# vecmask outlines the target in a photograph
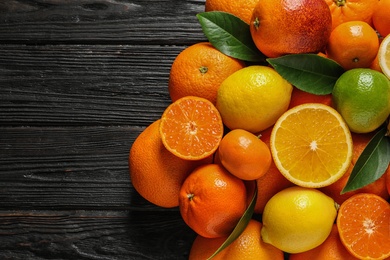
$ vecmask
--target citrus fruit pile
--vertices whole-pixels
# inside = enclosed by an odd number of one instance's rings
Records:
[[[230,16],[236,17],[246,28],[253,45],[267,60],[297,55],[303,59],[288,65],[289,73],[300,82],[308,79],[300,64],[308,62],[302,54],[320,57],[320,63],[308,64],[307,68],[318,66],[327,67],[330,61],[343,71],[333,81],[330,93],[315,93],[316,84],[330,75],[317,72],[318,81],[312,78],[313,92],[301,88],[279,72],[275,65],[245,60],[228,54],[229,41],[221,36],[219,44],[200,42],[187,47],[177,55],[172,64],[167,90],[172,102],[163,112],[160,118],[145,128],[132,144],[129,155],[129,170],[132,184],[139,194],[151,203],[164,208],[177,208],[186,224],[197,234],[189,254],[190,259],[282,259],[390,259],[390,144],[388,139],[390,106],[390,0],[253,0],[205,0],[205,11],[224,16],[223,21],[227,23]]]

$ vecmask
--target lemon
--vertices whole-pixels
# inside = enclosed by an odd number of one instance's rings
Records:
[[[220,113],[224,124],[230,129],[243,129],[253,133],[257,133],[273,125],[276,121],[288,108],[291,97],[292,89],[292,85],[283,78],[273,69],[267,66],[253,65],[236,71],[223,81],[218,90],[217,97],[216,106]]]
[[[390,34],[386,36],[381,43],[378,52],[378,59],[380,67],[384,74],[390,79]]]
[[[261,231],[261,236],[264,242],[271,244],[283,251],[289,253],[298,253],[306,251],[316,247],[323,243],[330,234],[337,212],[333,199],[316,189],[295,186],[283,190],[275,194],[267,203],[264,209],[262,219],[263,223],[263,227]]]
[[[390,111],[390,82],[385,75],[377,71],[365,68],[359,68],[346,71],[341,75],[335,84],[332,94],[332,100],[335,108],[343,117],[351,131],[357,133],[367,133],[373,131],[383,124],[389,115]]]

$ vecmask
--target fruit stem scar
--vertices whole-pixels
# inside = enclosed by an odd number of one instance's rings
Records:
[[[260,22],[258,18],[259,17],[256,17],[253,23],[254,26],[257,31],[259,27],[260,26]]]
[[[194,197],[194,194],[190,193],[191,194],[187,194],[187,198],[191,201]]]
[[[334,1],[338,7],[343,6],[344,6],[346,1],[344,0],[334,0]]]
[[[359,58],[356,57],[355,59],[354,57],[352,61],[355,63],[359,62]]]
[[[203,66],[202,65],[199,69],[200,73],[203,75],[207,73],[208,69],[207,67]]]

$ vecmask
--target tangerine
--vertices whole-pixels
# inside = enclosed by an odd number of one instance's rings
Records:
[[[249,24],[252,14],[254,8],[258,1],[259,0],[206,0],[205,5],[205,10],[206,12],[211,11],[221,11],[229,13],[234,15],[238,17],[245,22]]]
[[[374,11],[372,15],[372,20],[374,28],[375,28],[382,37],[385,37],[390,34],[390,0],[379,0],[381,1],[376,1],[377,3],[375,6]]]
[[[228,56],[219,51],[208,42],[200,42],[188,47],[178,54],[171,67],[168,85],[168,89],[172,102],[173,102],[185,96],[196,96],[205,98],[215,104],[218,87],[224,79],[234,72],[246,66],[245,63],[237,59]]]
[[[262,53],[268,57],[278,57],[285,54],[304,53],[317,53],[324,50],[332,29],[332,19],[330,10],[325,1],[309,0],[263,0],[258,2],[254,9],[250,24],[250,29],[251,35],[257,47]]]
[[[159,125],[161,120],[156,120],[141,132],[137,137],[130,148],[129,157],[129,168],[131,183],[138,193],[144,198],[155,205],[166,208],[178,207],[179,203],[179,192],[182,184],[187,176],[198,166],[212,162],[212,155],[200,161],[190,161],[182,159],[174,155],[165,148],[162,142],[159,132]]]
[[[231,174],[224,168],[217,164],[208,164],[197,168],[186,178],[180,190],[179,201],[179,206],[181,215],[186,224],[198,234],[204,237],[212,238],[226,236],[230,234],[236,225],[246,209],[247,203],[246,187],[243,181]]]
[[[313,94],[299,89],[295,87],[294,87],[292,92],[291,99],[289,106],[289,108],[292,108],[299,105],[307,103],[321,103],[330,106],[332,105],[332,96],[331,94],[319,95]]]

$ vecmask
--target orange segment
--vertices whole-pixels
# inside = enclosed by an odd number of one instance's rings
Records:
[[[171,152],[182,159],[193,160],[197,160],[205,158],[215,152],[222,138],[223,132],[223,125],[221,117],[217,109],[211,102],[204,98],[188,96],[179,99],[167,107],[162,116],[159,130],[164,146]]]
[[[276,123],[272,131],[270,140],[271,150],[275,164],[281,173],[292,182],[300,186],[316,188],[326,186],[338,180],[347,170],[351,162],[352,156],[353,145],[350,131],[339,113],[334,109],[329,106],[318,103],[308,103],[294,107],[283,114]]]
[[[341,240],[344,245],[351,254],[360,259],[385,259],[390,256],[390,204],[382,198],[376,195],[368,193],[362,193],[353,196],[345,201],[341,206],[338,213],[337,224]]]

